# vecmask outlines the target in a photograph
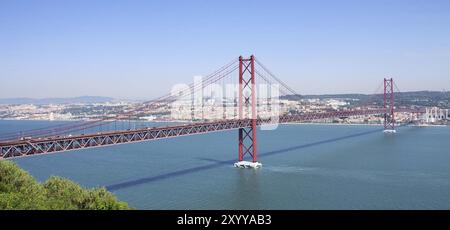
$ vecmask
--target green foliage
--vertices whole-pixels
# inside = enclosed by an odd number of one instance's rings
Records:
[[[104,188],[86,189],[71,181],[60,177],[52,177],[42,184],[38,183],[32,176],[20,168],[14,163],[10,161],[0,161],[0,209],[17,209],[21,210],[28,209],[47,209],[68,210],[72,209],[77,210],[117,210],[130,209],[127,203],[118,201],[114,195],[109,192]]]

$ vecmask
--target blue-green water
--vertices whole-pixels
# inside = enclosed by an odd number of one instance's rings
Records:
[[[233,168],[232,164],[237,156],[237,132],[233,131],[168,139],[162,140],[15,159],[18,164],[42,182],[52,175],[67,177],[87,187],[106,186],[122,200],[139,209],[450,209],[450,127],[401,127],[395,135],[387,135],[381,132],[379,126],[298,125],[284,125],[273,131],[258,131],[258,159],[264,166],[257,170]],[[0,132],[45,126],[56,123],[31,121],[0,121]]]

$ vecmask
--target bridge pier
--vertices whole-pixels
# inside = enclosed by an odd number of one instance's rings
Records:
[[[241,56],[239,58],[239,97],[238,101],[239,105],[239,119],[251,119],[251,123],[250,127],[239,128],[238,133],[238,162],[233,165],[236,167],[243,167],[247,168],[249,167],[256,168],[261,167],[261,164],[257,162],[257,136],[256,138],[257,122],[256,108],[257,102],[256,94],[255,73],[255,58],[252,54],[251,58],[245,59]],[[244,156],[248,154],[252,157],[252,162],[244,161]]]
[[[384,132],[387,133],[394,133],[396,132],[395,127],[394,106],[394,83],[393,78],[387,79],[386,77],[384,80],[384,106],[385,110],[384,119]]]

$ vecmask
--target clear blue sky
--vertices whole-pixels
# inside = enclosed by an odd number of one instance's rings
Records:
[[[237,56],[254,54],[278,76],[302,94],[321,93],[373,92],[385,76],[393,76],[401,90],[450,90],[450,1],[375,0],[367,1],[191,1],[93,1],[1,0],[0,5],[0,98],[13,97],[66,97],[86,95],[110,96],[118,98],[152,98],[169,91],[173,84],[190,82],[193,76],[209,73]]]

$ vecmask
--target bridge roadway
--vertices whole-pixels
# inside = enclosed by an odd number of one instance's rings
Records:
[[[237,129],[251,126],[251,119],[234,119],[230,120],[223,120],[201,123],[193,123],[189,124],[160,127],[149,127],[137,129],[96,133],[94,134],[83,134],[63,137],[59,136],[38,138],[0,142],[0,160],[9,158],[68,151],[75,150],[138,142],[183,136],[208,133],[222,131]],[[365,115],[383,114],[387,111],[384,109],[367,109],[365,110],[349,110],[297,115],[288,115],[280,116],[277,121],[270,118],[257,120],[257,125],[276,123],[288,123],[301,122],[325,119]],[[396,110],[396,112],[413,112],[410,110]]]

